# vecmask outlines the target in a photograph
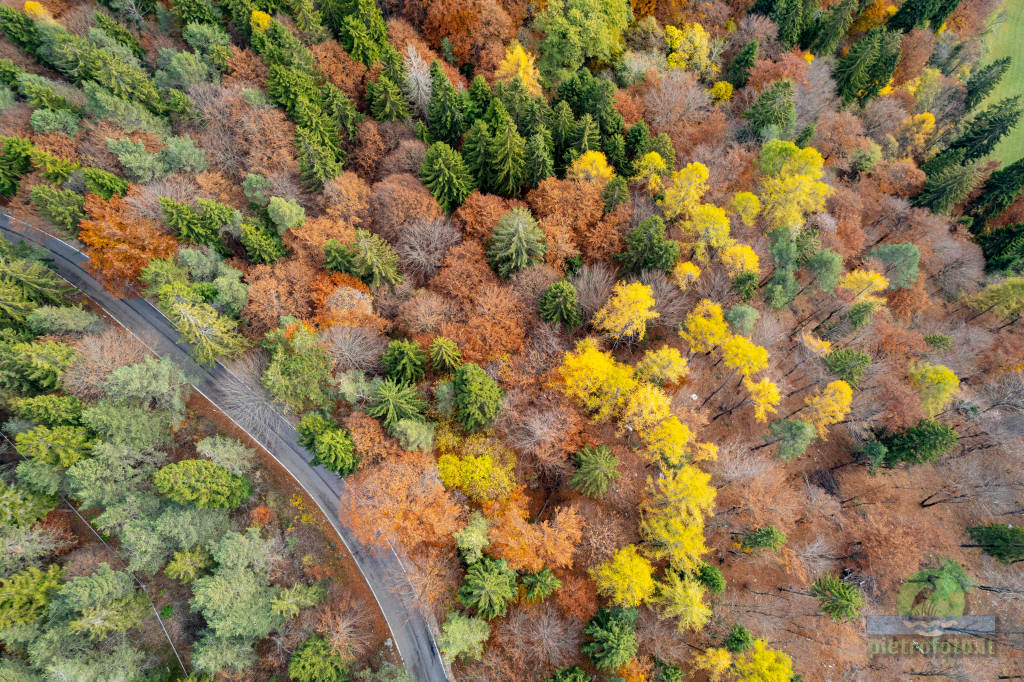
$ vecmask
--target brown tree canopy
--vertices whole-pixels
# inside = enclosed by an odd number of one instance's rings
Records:
[[[372,186],[370,205],[373,231],[393,242],[397,241],[403,228],[414,220],[427,220],[444,218],[444,214],[436,200],[419,180],[410,174],[389,175]]]

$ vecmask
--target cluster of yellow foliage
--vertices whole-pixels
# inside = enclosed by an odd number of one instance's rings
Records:
[[[752,247],[735,241],[733,244],[719,252],[719,257],[731,277],[735,278],[744,273],[749,272],[756,275],[760,275],[759,257]]]
[[[660,202],[666,220],[672,220],[678,218],[689,219],[692,210],[696,207],[707,190],[708,186],[709,171],[704,164],[697,162],[692,162],[681,169],[672,173],[670,182],[665,189],[663,197]]]
[[[495,72],[496,80],[511,81],[518,76],[526,89],[533,97],[539,97],[543,92],[539,81],[540,75],[535,63],[535,57],[524,49],[518,41],[514,41],[506,49],[504,58],[499,64]]]
[[[852,400],[852,390],[848,383],[842,380],[837,380],[830,383],[819,393],[804,400],[810,411],[810,421],[816,428],[821,439],[826,441],[828,427],[842,420],[849,411]]]
[[[753,226],[755,220],[761,209],[761,203],[757,195],[750,192],[741,191],[734,194],[731,200],[731,206],[733,210],[745,226]]]
[[[732,241],[730,237],[730,223],[725,210],[713,204],[701,203],[692,207],[689,211],[690,218],[682,222],[681,226],[684,232],[695,237],[697,241],[695,245],[695,254],[698,260],[703,262],[707,259],[707,248],[721,249],[729,245]]]
[[[872,270],[857,269],[843,275],[838,286],[842,289],[852,294],[855,302],[875,302],[881,304],[885,302],[884,298],[874,295],[888,288],[889,282],[885,276]]]
[[[684,291],[692,284],[698,280],[701,274],[701,270],[699,266],[690,261],[684,261],[680,260],[675,265],[673,269],[673,279],[679,288]]]
[[[23,11],[32,19],[45,21],[52,20],[52,16],[48,9],[40,3],[33,0],[29,0],[24,3]]]
[[[661,478],[648,482],[648,489],[642,509],[641,534],[648,543],[650,555],[656,559],[666,559],[676,571],[693,571],[699,568],[702,555],[707,552],[704,537],[705,517],[712,513],[716,492],[709,482],[711,476],[689,463],[675,469],[665,469]]]
[[[568,179],[591,182],[600,188],[604,188],[614,175],[614,171],[607,161],[605,154],[599,151],[589,150],[582,154],[571,164],[566,173]]]
[[[665,25],[665,39],[670,52],[667,59],[669,67],[703,72],[712,67],[710,55],[711,40],[709,34],[701,24],[695,22],[684,24],[679,27]]]
[[[769,355],[766,349],[752,342],[742,335],[736,334],[724,340],[721,346],[725,365],[731,369],[739,371],[746,379],[767,368]]]
[[[722,103],[730,101],[732,99],[734,92],[734,87],[729,81],[716,81],[709,90],[709,94],[716,103]]]
[[[637,381],[630,366],[617,362],[611,353],[600,350],[593,339],[584,339],[579,342],[573,352],[566,352],[558,371],[561,380],[563,392],[575,400],[599,422],[607,421],[624,407],[629,396],[636,389]]]
[[[694,666],[699,670],[706,672],[709,682],[722,682],[732,670],[738,682],[787,682],[793,678],[792,660],[788,655],[780,651],[769,648],[763,639],[756,639],[752,648],[741,654],[737,654],[735,660],[727,649],[713,646],[694,658]]]
[[[659,318],[659,313],[654,310],[655,302],[651,288],[639,282],[624,283],[619,281],[615,286],[607,303],[594,315],[594,327],[604,332],[615,341],[639,341],[644,338],[648,321]]]
[[[647,382],[641,382],[634,392],[630,395],[619,419],[620,430],[625,430],[642,433],[654,428],[671,416],[670,399],[661,389]]]
[[[253,31],[261,32],[266,30],[270,25],[272,18],[268,13],[260,10],[252,10],[250,18],[250,26]]]
[[[483,434],[475,434],[461,440],[452,428],[446,425],[440,425],[435,445],[440,456],[438,460],[438,471],[442,484],[446,487],[460,490],[475,502],[483,504],[497,501],[508,497],[515,487],[516,482],[514,472],[515,454],[499,441]]]
[[[829,195],[834,189],[822,181],[824,160],[820,153],[812,147],[800,148],[790,141],[772,140],[763,145],[761,156],[762,171],[768,176],[762,182],[761,204],[771,229],[786,225],[797,231],[801,229],[808,214],[822,210]]]
[[[635,367],[635,372],[638,379],[642,381],[648,381],[661,385],[678,383],[688,372],[687,361],[678,350],[665,344],[659,349],[646,351],[642,359]]]
[[[743,386],[747,390],[754,405],[755,419],[759,422],[764,423],[768,421],[768,414],[777,412],[777,408],[781,401],[781,397],[778,387],[766,377],[756,382],[748,377],[744,377]]]
[[[910,366],[909,372],[912,386],[920,395],[922,404],[929,416],[933,416],[938,412],[951,400],[953,395],[959,390],[960,380],[954,372],[944,365],[935,365],[919,364]]]
[[[724,342],[730,335],[728,322],[725,320],[721,306],[707,299],[703,299],[698,304],[686,317],[678,334],[688,343],[693,352],[710,352]]]
[[[658,194],[663,189],[663,177],[668,169],[667,163],[663,157],[656,151],[650,151],[643,155],[635,164],[636,173],[632,179],[635,182],[642,182],[646,183],[648,192],[652,195]]]
[[[676,571],[666,571],[665,580],[659,583],[655,602],[659,609],[663,618],[675,618],[679,631],[702,629],[711,619],[712,611],[704,599],[705,593],[705,586],[693,577],[687,576],[683,577]]]
[[[635,545],[628,545],[619,549],[611,558],[595,567],[591,572],[599,593],[618,605],[626,607],[635,607],[646,601],[654,594],[656,586],[650,561],[643,557]]]
[[[815,355],[821,357],[831,352],[831,343],[816,336],[812,333],[806,331],[801,333],[800,339],[803,346]]]

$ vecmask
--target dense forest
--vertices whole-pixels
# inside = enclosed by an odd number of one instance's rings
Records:
[[[1,0],[0,14],[0,193],[6,214],[79,247],[93,276],[119,298],[145,297],[161,310],[202,367],[222,363],[292,423],[315,464],[346,480],[339,518],[363,544],[400,555],[410,603],[426,616],[451,679],[633,682],[1016,678],[1024,675],[1024,460],[1024,159],[995,160],[991,153],[1024,114],[1024,94],[991,98],[1011,64],[984,47],[1000,0],[99,0]],[[44,248],[0,242],[0,407],[5,448],[0,458],[0,675],[3,680],[261,680],[399,682],[410,679],[358,572],[312,504],[245,433],[190,388],[190,379],[171,359],[156,356],[51,272]],[[946,616],[995,615],[995,632],[973,633],[986,655],[915,653],[879,651],[864,624],[869,616]]]

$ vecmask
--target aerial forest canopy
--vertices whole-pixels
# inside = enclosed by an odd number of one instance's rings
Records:
[[[1023,675],[1021,577],[1024,476],[1024,149],[1006,159],[1024,104],[1013,61],[986,40],[996,22],[1021,20],[994,0],[326,0],[2,0],[0,13],[0,259],[0,404],[7,447],[0,459],[0,679],[205,680],[224,679],[397,682],[415,679],[668,682],[903,678],[1008,679]],[[967,615],[995,615],[994,655],[949,658],[878,655],[863,616],[900,614],[913,575],[915,615],[939,616],[961,601]],[[81,251],[86,272],[116,298],[146,297],[192,355],[194,372],[146,348],[105,309],[61,280],[45,232]],[[415,653],[396,646],[415,613],[437,645],[436,673],[412,672]],[[325,506],[291,483],[314,470],[339,493]],[[395,575],[368,575],[363,553],[397,554]],[[219,403],[189,385],[218,375],[234,382]],[[286,440],[309,460],[285,465],[273,450]],[[371,592],[386,583],[401,606],[376,608]],[[324,513],[363,546],[349,555]]]

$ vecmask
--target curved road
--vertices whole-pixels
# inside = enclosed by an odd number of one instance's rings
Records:
[[[289,473],[321,510],[345,545],[370,588],[384,616],[406,669],[416,682],[448,682],[448,671],[439,654],[428,623],[407,597],[409,591],[401,561],[393,550],[385,553],[376,552],[358,542],[350,529],[339,521],[340,500],[346,493],[343,479],[313,462],[311,455],[299,445],[297,432],[281,414],[270,407],[266,399],[219,363],[210,368],[201,367],[194,362],[187,344],[177,344],[178,334],[163,313],[146,300],[139,298],[114,298],[81,266],[86,256],[70,245],[0,212],[0,234],[14,242],[25,241],[46,248],[53,258],[52,268],[157,354],[169,357],[180,366],[195,388],[265,448]]]

